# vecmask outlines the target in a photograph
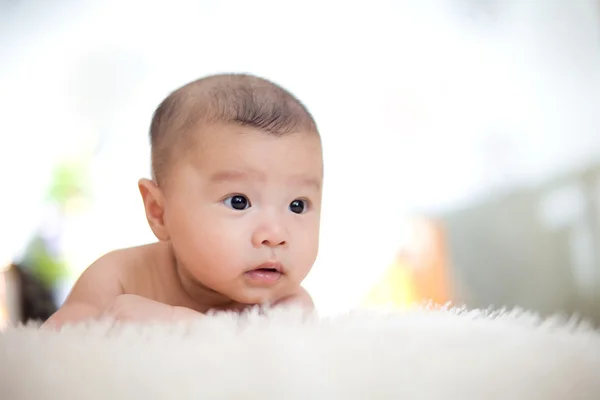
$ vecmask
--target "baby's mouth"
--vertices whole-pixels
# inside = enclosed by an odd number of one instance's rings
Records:
[[[252,271],[256,271],[273,272],[280,272],[275,268],[258,268]]]
[[[258,284],[267,285],[275,284],[279,280],[283,274],[283,266],[279,263],[270,262],[262,264],[256,268],[246,272],[245,275],[253,282]]]

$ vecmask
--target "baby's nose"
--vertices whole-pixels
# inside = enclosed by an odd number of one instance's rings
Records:
[[[264,246],[273,247],[286,245],[286,241],[285,240],[277,241],[273,241],[266,239],[264,240],[263,240],[261,244]]]
[[[273,247],[278,247],[287,245],[288,239],[285,227],[281,224],[274,221],[270,223],[265,224],[260,227],[254,232],[252,240],[253,246],[257,248],[262,246]]]

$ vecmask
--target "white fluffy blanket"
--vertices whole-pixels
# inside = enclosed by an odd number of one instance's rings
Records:
[[[114,325],[107,321],[65,328],[60,332],[42,331],[32,326],[11,328],[0,334],[0,399],[375,399],[501,399],[505,400],[600,399],[600,333],[580,324],[558,320],[541,320],[524,313],[498,313],[494,315],[478,312],[415,309],[406,312],[385,314],[370,312],[358,312],[333,318],[304,317],[296,310],[271,310],[265,315],[253,312],[240,316],[225,314],[210,316],[194,322],[169,326],[151,325]]]

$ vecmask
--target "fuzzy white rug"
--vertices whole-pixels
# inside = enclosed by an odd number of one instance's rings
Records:
[[[499,313],[492,315],[479,312],[417,309],[400,313],[357,312],[333,318],[302,317],[298,310],[270,310],[265,316],[255,312],[240,316],[222,314],[172,326],[148,325],[114,325],[107,321],[64,328],[62,332],[42,331],[33,326],[11,328],[0,334],[0,398],[9,400],[32,399],[402,399],[501,399],[505,400],[600,399],[600,333],[580,324],[557,320],[541,320],[523,313]]]

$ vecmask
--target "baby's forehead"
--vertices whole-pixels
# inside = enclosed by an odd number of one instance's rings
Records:
[[[198,139],[195,145],[187,148],[187,157],[179,159],[178,165],[191,171],[192,176],[198,176],[201,180],[213,183],[252,181],[257,182],[282,182],[292,185],[309,182],[314,186],[320,186],[323,174],[322,155],[320,138],[312,132],[297,132],[281,136],[274,136],[268,133],[245,127],[223,125],[225,126],[215,127],[197,133]]]
[[[186,85],[174,92],[163,101],[156,111],[151,126],[152,159],[153,167],[157,181],[165,168],[189,154],[195,155],[202,153],[211,155],[218,149],[224,151],[223,147],[236,145],[232,137],[228,143],[215,136],[224,132],[216,132],[215,127],[240,128],[252,128],[269,136],[284,138],[297,132],[310,132],[318,137],[318,130],[311,115],[300,101],[284,89],[275,84],[264,79],[246,75],[220,75],[201,79]],[[238,139],[245,140],[247,135],[238,135]],[[251,140],[247,145],[253,145]]]
[[[191,160],[200,166],[207,167],[217,166],[221,168],[228,166],[234,167],[247,165],[251,168],[264,165],[280,168],[288,164],[295,170],[322,170],[322,149],[320,137],[316,133],[299,131],[283,135],[277,135],[251,128],[232,125],[223,125],[199,131],[193,145],[189,146],[188,150],[191,156]]]

